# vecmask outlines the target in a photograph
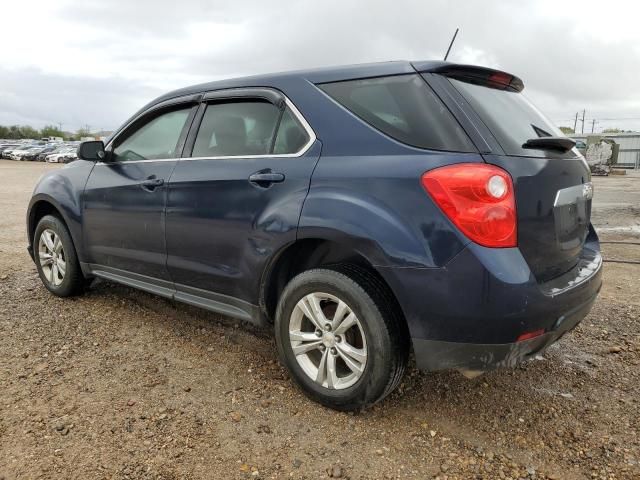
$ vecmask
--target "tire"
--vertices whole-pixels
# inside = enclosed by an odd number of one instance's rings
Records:
[[[397,305],[384,285],[368,272],[355,266],[343,265],[327,268],[308,270],[294,277],[287,285],[282,293],[276,310],[275,333],[279,356],[294,380],[309,398],[335,410],[348,411],[366,408],[384,399],[398,384],[402,377],[408,361],[409,341],[406,326],[398,311]],[[343,318],[343,327],[335,316],[341,301],[346,305],[346,314],[337,316]],[[317,329],[318,319],[328,321],[330,329]],[[311,314],[313,304],[320,307],[323,315]],[[334,366],[318,373],[323,365]],[[346,321],[353,313],[357,320]],[[345,332],[346,324],[352,324]]]
[[[57,217],[52,215],[46,215],[41,219],[36,227],[32,244],[36,266],[41,280],[45,287],[56,296],[65,297],[76,295],[82,292],[85,282],[78,260],[74,245],[66,225]],[[62,275],[62,265],[64,265],[64,272]],[[50,253],[55,250],[55,254]]]

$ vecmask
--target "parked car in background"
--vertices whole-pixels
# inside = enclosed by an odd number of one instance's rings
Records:
[[[63,163],[68,163],[72,162],[78,158],[77,153],[77,148],[73,148],[71,151],[66,154],[63,160]]]
[[[3,159],[10,159],[10,155],[15,151],[23,149],[26,145],[22,143],[10,146],[3,150],[1,154]]]
[[[36,145],[28,145],[14,150],[9,154],[9,158],[13,160],[17,160],[21,161],[26,160],[26,156],[32,153],[32,152],[40,150],[40,146]]]
[[[45,146],[34,147],[30,149],[27,153],[22,156],[22,160],[27,161],[36,161],[39,154],[48,148],[47,145],[43,145]]]
[[[61,142],[56,139],[52,140],[48,139],[38,140],[26,139],[24,140],[10,140],[0,141],[0,158],[28,161],[45,161],[46,156],[53,154],[64,153],[64,155],[60,162],[76,158],[75,153],[79,142]]]
[[[5,143],[1,145],[0,146],[0,158],[5,158],[4,156],[4,152],[6,151],[10,152],[11,150],[20,146],[22,145],[18,143]],[[7,159],[8,157],[8,152],[7,154]]]
[[[53,140],[49,139],[38,140],[27,139],[23,140],[0,140],[0,158],[29,161],[44,161],[48,155],[64,153],[61,157],[54,160],[61,163],[70,161],[76,158],[75,152],[79,143],[76,141],[61,142],[56,139]]]
[[[49,145],[45,147],[36,155],[35,160],[40,161],[45,161],[46,156],[55,153],[60,150],[60,145],[58,144],[54,144],[56,145]]]
[[[587,145],[585,141],[578,139],[574,141],[576,142],[576,148],[582,155],[586,157]]]
[[[28,248],[44,285],[52,294],[64,297],[80,293],[90,278],[98,277],[273,328],[280,359],[307,396],[337,410],[356,410],[379,402],[400,383],[412,349],[418,369],[428,370],[457,369],[470,376],[498,367],[511,367],[539,353],[575,327],[589,312],[602,284],[602,260],[598,238],[590,222],[592,187],[588,165],[569,140],[521,94],[524,84],[517,76],[487,68],[436,62],[391,62],[225,80],[186,88],[162,96],[141,109],[104,144],[96,141],[82,143],[74,164],[44,174],[34,191],[27,213]]]
[[[76,147],[64,147],[52,154],[50,154],[45,157],[45,161],[51,163],[68,163],[68,161],[77,158],[76,151]]]

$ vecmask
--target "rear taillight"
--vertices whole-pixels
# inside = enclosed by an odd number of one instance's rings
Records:
[[[475,164],[458,164],[437,168],[423,174],[421,178],[422,185],[445,214],[467,237],[476,243],[488,247],[513,247],[517,245],[516,211],[514,190],[511,176],[504,170],[493,165]]]

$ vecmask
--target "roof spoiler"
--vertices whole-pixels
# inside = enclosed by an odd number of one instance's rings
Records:
[[[521,92],[524,88],[524,83],[519,77],[505,72],[480,66],[456,64],[445,62],[414,62],[413,65],[418,72],[423,72],[436,73],[463,81],[479,84],[492,88]]]

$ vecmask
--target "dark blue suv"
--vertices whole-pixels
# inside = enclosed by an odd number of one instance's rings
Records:
[[[371,405],[388,395],[400,381],[412,349],[418,369],[457,369],[470,376],[489,369],[512,365],[542,350],[576,326],[589,311],[601,286],[601,258],[597,236],[590,222],[592,187],[587,163],[574,147],[522,94],[523,82],[513,75],[491,69],[440,62],[392,62],[224,80],[167,93],[141,109],[106,142],[84,142],[79,148],[77,161],[45,175],[36,186],[27,214],[29,249],[45,287],[58,296],[77,294],[95,276],[248,321],[273,326],[280,358],[308,396],[334,409],[349,410]]]

